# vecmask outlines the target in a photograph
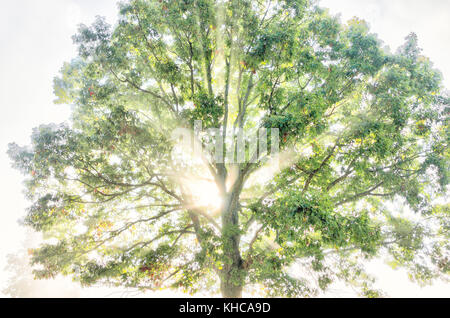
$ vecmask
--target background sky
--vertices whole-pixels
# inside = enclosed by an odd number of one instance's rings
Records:
[[[0,202],[0,296],[4,296],[1,291],[6,285],[9,274],[3,270],[6,264],[6,255],[17,252],[22,246],[26,232],[17,222],[29,204],[23,197],[22,176],[10,167],[10,161],[6,154],[8,143],[13,142],[23,145],[29,144],[32,128],[45,123],[66,121],[69,116],[69,107],[53,104],[54,99],[52,81],[64,62],[76,56],[76,49],[70,37],[75,33],[79,23],[90,24],[96,15],[105,16],[110,23],[114,23],[117,13],[116,0],[1,0],[0,6]],[[450,26],[450,0],[322,0],[321,5],[329,8],[334,15],[340,13],[343,22],[355,16],[365,19],[370,24],[372,32],[377,33],[387,46],[394,50],[403,43],[404,38],[411,32],[416,32],[424,54],[428,56],[443,73],[445,86],[450,89]],[[391,297],[450,297],[450,286],[443,283],[437,283],[430,287],[421,288],[409,282],[405,272],[389,270],[380,260],[370,264],[370,271],[379,277],[378,287],[384,289]],[[41,287],[47,289],[40,294],[57,297],[74,287],[69,280],[60,280]],[[82,297],[106,297],[112,294],[110,289],[83,289],[76,294]],[[344,291],[337,285],[328,295],[334,297],[354,295],[349,291]],[[157,296],[167,297],[171,294],[164,293]],[[122,296],[120,292],[111,295]]]

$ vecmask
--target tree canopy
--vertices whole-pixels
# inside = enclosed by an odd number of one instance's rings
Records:
[[[380,296],[372,287],[373,279],[364,270],[365,261],[381,256],[389,258],[391,266],[404,266],[416,282],[425,283],[437,278],[449,279],[449,207],[445,199],[449,177],[449,97],[442,85],[442,76],[421,52],[416,35],[410,34],[395,54],[385,47],[364,21],[356,18],[345,24],[309,0],[214,1],[210,0],[133,0],[121,2],[118,22],[112,27],[100,16],[91,26],[82,25],[73,39],[78,46],[78,56],[64,66],[54,81],[55,102],[73,107],[70,123],[43,125],[33,131],[31,147],[10,144],[9,153],[16,167],[26,175],[26,197],[33,202],[23,223],[45,234],[46,243],[32,252],[36,278],[49,278],[63,273],[86,285],[107,284],[147,290],[174,288],[193,293],[203,290],[220,291],[224,297],[236,297],[255,289],[264,295],[290,297],[313,296],[338,279],[357,287],[364,296]],[[223,151],[234,153],[239,130],[278,129],[280,137],[280,170],[271,169],[270,155],[253,162],[219,162],[206,150],[200,164],[185,159],[182,148],[174,157],[177,141],[170,137],[178,126],[194,130],[194,122],[201,120],[205,128],[219,128],[224,138]],[[208,135],[199,135],[202,144],[207,144]],[[402,205],[413,217],[398,212]],[[252,158],[252,147],[246,147],[246,156]]]

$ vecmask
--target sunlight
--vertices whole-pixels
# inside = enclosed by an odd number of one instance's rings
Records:
[[[205,180],[191,180],[188,182],[186,182],[187,189],[192,196],[193,201],[195,202],[196,206],[207,207],[214,211],[219,210],[223,202],[223,200],[216,185],[213,181]]]

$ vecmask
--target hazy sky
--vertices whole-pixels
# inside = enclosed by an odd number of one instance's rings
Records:
[[[76,52],[71,39],[79,23],[91,23],[96,15],[106,16],[108,22],[114,22],[116,15],[116,0],[1,0],[0,5],[0,104],[1,111],[0,122],[0,257],[0,296],[8,275],[3,271],[6,255],[12,253],[20,247],[24,237],[24,230],[17,223],[17,219],[21,217],[29,204],[24,199],[22,192],[22,176],[16,171],[10,168],[10,162],[6,155],[7,144],[13,141],[23,145],[28,143],[32,128],[44,123],[65,121],[70,113],[68,107],[53,105],[52,80],[64,62],[74,57]],[[444,74],[446,88],[450,88],[450,64],[449,60],[450,46],[450,0],[322,0],[322,5],[330,8],[332,13],[341,13],[343,22],[355,16],[365,19],[384,42],[394,50],[399,46],[410,32],[416,32],[424,52]],[[390,296],[407,297],[429,297],[450,296],[450,289],[448,285],[440,284],[422,289],[408,282],[405,272],[388,270],[381,262],[374,262],[371,266],[371,270],[381,276],[378,286],[384,288]],[[108,292],[101,290],[85,290],[83,296],[107,296]],[[339,290],[331,295],[335,296],[349,296]]]

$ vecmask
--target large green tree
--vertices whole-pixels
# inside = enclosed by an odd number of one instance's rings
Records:
[[[99,17],[91,27],[82,25],[74,40],[79,49],[79,56],[65,65],[53,84],[58,103],[73,105],[70,124],[44,125],[34,130],[31,148],[11,144],[9,152],[15,166],[26,174],[27,197],[34,202],[23,223],[45,234],[46,243],[32,253],[37,278],[50,278],[60,273],[72,276],[84,285],[111,284],[146,290],[173,288],[195,293],[200,290],[220,291],[224,297],[240,297],[244,288],[255,288],[269,296],[312,296],[338,279],[358,287],[365,296],[378,296],[371,286],[372,278],[364,272],[364,262],[378,256],[388,257],[392,265],[408,267],[412,279],[424,283],[438,277],[449,278],[449,209],[444,199],[449,178],[449,131],[447,118],[450,101],[441,84],[441,75],[421,53],[414,33],[408,36],[404,45],[395,53],[388,52],[363,20],[354,19],[345,24],[307,0],[224,0],[133,0],[120,3],[120,16],[114,28]],[[226,137],[223,152],[234,153],[239,129],[278,128],[280,137],[280,170],[274,172],[267,157],[238,163],[217,161],[206,150],[201,163],[187,160],[171,136],[176,127],[192,128],[197,119],[207,128],[218,127]],[[413,217],[398,213],[402,205]],[[206,145],[208,136],[200,134],[199,140]],[[248,158],[254,158],[250,147],[246,148]],[[210,198],[215,190],[220,201]]]

